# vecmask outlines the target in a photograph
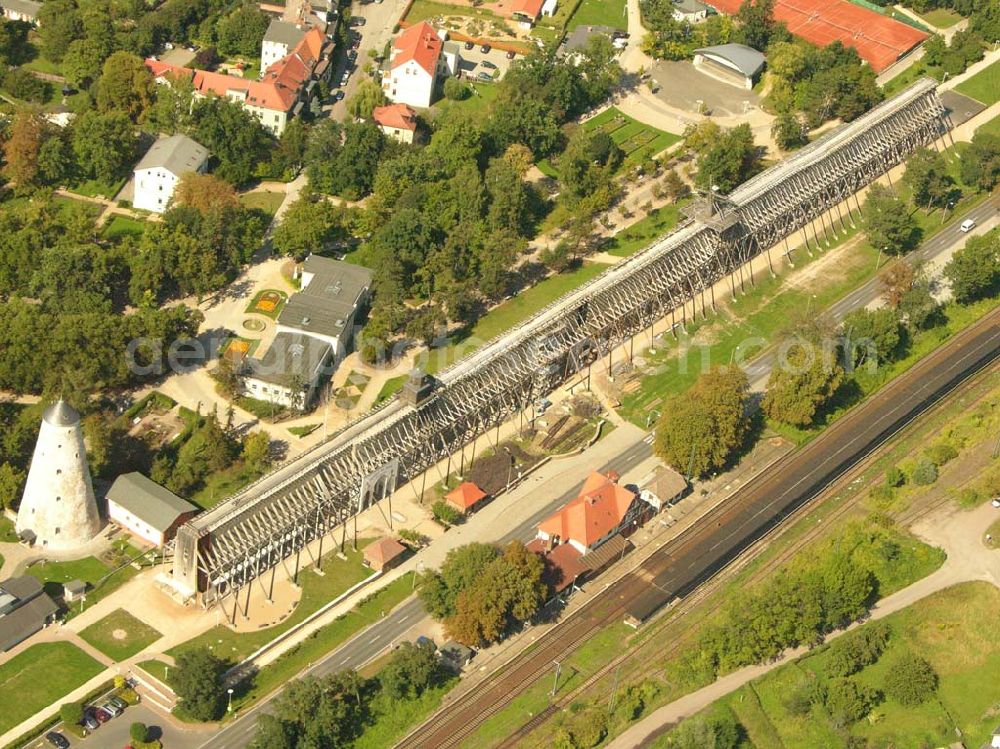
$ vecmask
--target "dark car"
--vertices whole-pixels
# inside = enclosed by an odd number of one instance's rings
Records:
[[[513,60],[516,56],[516,54],[514,50],[508,50],[506,54],[507,59]]]
[[[69,742],[61,733],[54,731],[46,733],[45,738],[49,744],[58,749],[67,749],[71,746]]]
[[[485,54],[490,52],[492,48],[490,44],[485,44],[480,47],[480,52]]]
[[[347,54],[347,58],[353,62],[357,59],[358,54],[357,50],[352,48]]]
[[[349,26],[354,27],[363,27],[366,23],[366,18],[358,16],[352,16],[349,21]]]
[[[490,82],[493,80],[491,75],[484,71],[480,71],[477,76],[478,80],[486,82]]]
[[[343,90],[337,89],[333,94],[333,99],[334,103],[341,101],[345,98],[345,94]]]
[[[90,731],[95,731],[100,727],[100,723],[94,714],[94,708],[87,708],[84,712],[84,717],[80,724]]]
[[[493,69],[497,69],[497,65],[487,60],[481,61],[481,65],[486,68]]]
[[[475,46],[473,42],[471,41],[466,41],[464,44],[464,48],[467,50],[472,50]]]
[[[111,696],[108,700],[109,703],[123,711],[128,707],[128,703],[124,701],[124,700],[117,696]]]
[[[107,722],[113,718],[111,714],[102,708],[96,708],[94,711],[94,716],[98,722],[102,724]]]

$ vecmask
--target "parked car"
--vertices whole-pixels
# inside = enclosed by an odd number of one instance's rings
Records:
[[[352,62],[356,60],[359,52],[355,49],[350,49],[347,54],[347,58]]]
[[[100,727],[100,723],[95,716],[93,708],[87,708],[84,712],[84,716],[81,724],[90,731],[95,731]]]
[[[340,86],[345,86],[349,81],[350,76],[350,72],[345,71],[342,76],[340,83]]]
[[[972,230],[977,225],[975,220],[971,219],[966,219],[959,227],[961,232],[966,233]]]
[[[335,103],[340,101],[345,98],[345,94],[343,90],[339,89],[333,92],[333,102]]]
[[[94,708],[94,716],[98,722],[102,724],[108,722],[113,717],[110,713],[103,708]]]
[[[349,26],[354,27],[361,27],[365,25],[366,21],[365,17],[356,16],[352,16],[349,21]]]
[[[69,749],[70,745],[69,741],[60,733],[55,731],[51,731],[44,735],[49,744],[58,749]]]
[[[117,696],[111,696],[107,702],[123,711],[128,707],[128,703],[124,701],[124,700]]]
[[[498,66],[494,63],[488,60],[484,60],[480,63],[483,67],[496,70]]]
[[[993,498],[991,503],[993,508],[996,508],[1000,509],[1000,497],[996,497],[994,498]]]
[[[480,48],[481,53],[486,54],[490,52],[492,48],[491,49],[491,45],[487,44],[483,44]]]
[[[109,714],[113,718],[117,717],[122,714],[123,710],[118,705],[114,704],[109,700],[104,703],[101,708]]]
[[[471,41],[466,41],[464,44],[464,48],[467,50],[472,50],[475,46],[473,42]]]
[[[507,59],[513,60],[516,56],[516,54],[514,50],[508,50],[506,54]]]
[[[480,71],[477,76],[478,80],[486,82],[492,82],[492,76],[488,73],[484,71]]]

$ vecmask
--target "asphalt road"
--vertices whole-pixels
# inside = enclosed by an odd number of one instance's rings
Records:
[[[377,657],[393,646],[415,624],[428,617],[419,599],[414,596],[399,605],[377,624],[364,630],[310,667],[303,675],[320,677],[350,668],[359,668]],[[274,699],[267,699],[212,736],[202,747],[217,749],[235,749],[247,746],[252,739],[256,723],[256,718],[260,711],[269,711]],[[558,497],[547,503],[526,520],[497,540],[501,544],[514,540],[530,541],[535,535],[538,523],[575,497],[580,486],[574,485]],[[643,441],[622,451],[598,469],[602,472],[614,470],[623,475],[651,455],[651,447]]]

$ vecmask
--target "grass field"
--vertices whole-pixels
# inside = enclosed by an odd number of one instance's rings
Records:
[[[648,215],[617,234],[605,245],[605,249],[609,254],[620,257],[627,257],[649,245],[652,241],[672,230],[677,223],[680,213],[680,204],[670,204],[654,210]]]
[[[123,609],[118,609],[81,631],[80,636],[87,642],[117,662],[123,661],[140,651],[160,638],[161,633],[137,619]]]
[[[61,697],[80,686],[101,672],[103,668],[100,663],[69,642],[35,644],[0,666],[0,704],[3,708],[0,712],[0,734],[7,731],[33,715],[39,710],[59,701]]]
[[[85,602],[74,603],[69,609],[66,618],[71,618],[100,600],[137,574],[137,570],[130,565],[121,568],[98,586],[98,582],[111,572],[112,568],[96,557],[87,557],[79,560],[56,562],[47,561],[27,567],[27,573],[44,582],[45,592],[52,596],[61,598],[63,592],[62,587],[64,583],[78,579],[89,584]],[[135,549],[128,546],[125,552],[129,558],[134,558],[139,552]]]
[[[372,571],[362,564],[360,548],[356,553],[346,546],[345,551],[346,560],[341,560],[332,552],[323,556],[323,576],[316,574],[311,566],[301,570],[298,581],[302,589],[302,595],[293,613],[278,625],[250,633],[236,633],[224,626],[217,626],[197,637],[171,649],[167,654],[174,655],[188,648],[204,646],[214,651],[218,656],[236,663],[244,659],[251,653],[308,616],[355,584],[369,576]]]
[[[484,116],[490,106],[497,97],[499,90],[498,84],[467,80],[466,82],[470,89],[470,96],[463,100],[450,100],[443,98],[434,104],[431,110],[432,115],[438,113],[450,110],[456,110],[471,114],[478,118]]]
[[[486,8],[466,6],[459,6],[446,3],[434,2],[430,0],[415,0],[406,14],[405,19],[409,25],[433,18],[451,16],[458,16],[475,17],[489,20],[494,19],[499,21],[503,20],[492,11]]]
[[[627,30],[628,24],[625,0],[583,0],[570,19],[566,30],[571,31],[580,25],[600,25],[623,30]]]
[[[376,713],[373,721],[365,726],[362,734],[352,742],[353,749],[381,749],[392,746],[410,730],[422,722],[439,707],[444,696],[458,681],[457,677],[450,677],[444,683],[426,690],[418,698],[393,701],[391,711]]]
[[[998,116],[977,128],[976,132],[986,133],[997,136],[1000,136],[1000,116]]]
[[[104,198],[111,199],[124,187],[126,180],[122,179],[114,183],[107,183],[96,180],[89,180],[67,187],[69,191],[88,197],[94,197],[103,196]]]
[[[270,217],[274,216],[284,199],[284,193],[271,191],[260,191],[256,192],[241,194],[239,197],[240,202],[246,207],[250,209],[258,209]]]
[[[587,263],[572,271],[552,276],[527,289],[490,311],[478,321],[467,335],[457,340],[453,338],[448,346],[421,353],[417,363],[428,373],[435,373],[475,350],[494,337],[513,328],[538,311],[564,294],[577,288],[607,269],[607,265],[596,263]]]
[[[948,8],[936,8],[923,13],[919,14],[924,21],[932,26],[942,29],[949,28],[962,20],[963,16]]]
[[[682,139],[681,136],[660,130],[640,122],[622,113],[614,106],[585,122],[583,127],[589,130],[597,128],[603,128],[626,154],[625,163],[638,163],[645,158],[654,156]]]
[[[940,679],[937,698],[916,707],[905,707],[888,698],[877,707],[870,718],[851,725],[847,732],[834,730],[824,709],[817,707],[804,716],[791,716],[783,704],[789,691],[806,678],[816,677],[822,682],[829,682],[826,670],[830,649],[820,649],[749,684],[720,701],[738,717],[754,746],[802,749],[846,747],[849,734],[864,738],[870,746],[920,747],[950,745],[959,730],[967,747],[981,747],[998,721],[994,712],[1000,696],[1000,684],[994,676],[1000,671],[1000,620],[994,615],[1000,603],[1000,591],[985,582],[961,584],[938,593],[886,618],[892,629],[889,647],[878,662],[851,678],[879,689],[894,658],[910,650],[929,660]]]
[[[401,376],[389,379],[384,383],[375,400],[374,406],[389,398],[401,390],[408,379],[408,375],[401,375]]]
[[[16,543],[18,539],[15,529],[14,523],[4,515],[0,515],[0,542],[11,543]]]
[[[1000,61],[994,63],[955,87],[958,92],[971,97],[989,106],[1000,100]]]
[[[133,219],[126,216],[119,215],[115,215],[103,226],[102,236],[106,239],[112,241],[117,241],[127,236],[139,237],[145,232],[146,222]]]

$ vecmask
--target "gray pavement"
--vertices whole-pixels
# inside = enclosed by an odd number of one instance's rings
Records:
[[[660,87],[654,95],[670,106],[690,112],[698,112],[698,101],[703,101],[707,111],[716,117],[739,116],[745,114],[745,107],[757,107],[760,98],[753,92],[731,85],[696,70],[690,61],[657,61],[650,70],[652,80]]]
[[[207,733],[202,729],[184,727],[144,704],[140,704],[129,708],[117,717],[104,724],[96,731],[84,739],[77,738],[66,732],[61,731],[73,747],[84,749],[122,749],[130,743],[129,730],[132,723],[141,721],[151,728],[151,737],[160,739],[165,749],[194,749],[203,744]],[[26,745],[26,749],[52,749],[52,745],[42,737]]]

